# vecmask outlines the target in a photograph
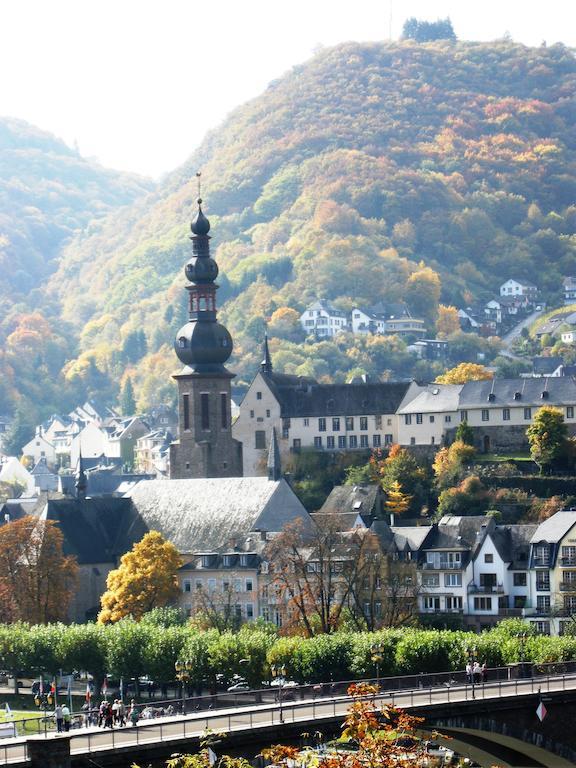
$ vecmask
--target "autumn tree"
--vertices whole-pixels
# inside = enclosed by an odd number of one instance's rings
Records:
[[[78,570],[76,558],[63,555],[63,536],[55,522],[42,520],[27,516],[5,524],[0,529],[0,588],[3,594],[10,597],[10,614],[16,619],[39,624],[64,620],[75,588]]]
[[[455,367],[436,377],[436,383],[445,384],[464,384],[470,381],[475,381],[490,380],[494,378],[493,373],[482,365],[474,363],[460,363]]]
[[[359,563],[355,573],[344,569],[343,576],[349,590],[348,613],[357,631],[373,631],[385,627],[394,627],[409,624],[416,618],[418,612],[417,597],[419,590],[415,562],[397,559],[383,545],[376,534],[370,531],[358,529],[350,537],[350,554],[358,559]]]
[[[410,513],[414,516],[420,515],[423,506],[427,504],[430,487],[429,473],[425,467],[420,465],[414,456],[406,449],[398,445],[392,445],[387,456],[383,456],[382,452],[375,450],[370,459],[370,466],[373,482],[378,482],[386,493],[391,489],[394,482],[398,482],[402,490],[410,499]]]
[[[369,540],[356,538],[356,532],[347,535],[341,532],[336,522],[325,519],[306,532],[301,524],[289,524],[269,544],[266,551],[266,559],[272,564],[268,586],[268,594],[275,593],[278,599],[278,609],[283,612],[283,627],[301,627],[308,636],[333,633],[338,627],[349,600],[351,584],[361,577],[364,560],[363,551]]]
[[[300,322],[300,314],[295,310],[289,307],[283,306],[275,310],[270,318],[269,329],[270,334],[277,337],[286,339],[295,340],[304,335]]]
[[[448,447],[443,447],[436,453],[433,464],[433,470],[438,488],[448,488],[461,480],[466,470],[466,466],[472,461],[476,454],[475,448],[459,440],[457,440]]]
[[[422,317],[429,322],[433,322],[437,315],[441,289],[441,284],[439,275],[432,269],[426,266],[421,262],[418,269],[409,276],[406,285],[406,301],[413,312],[418,316]]]
[[[537,412],[526,431],[532,459],[538,464],[541,473],[551,468],[561,457],[566,447],[567,437],[567,427],[561,410],[551,406],[543,406]]]
[[[440,304],[438,308],[438,316],[436,322],[436,330],[439,337],[445,337],[450,335],[453,333],[460,331],[460,323],[458,315],[458,310],[453,306],[448,306]]]
[[[141,541],[135,544],[130,552],[122,556],[119,568],[109,572],[107,580],[107,590],[101,598],[101,610],[98,616],[99,623],[115,623],[124,617],[131,616],[138,621],[147,612],[154,608],[164,606],[174,602],[179,593],[177,571],[183,562],[175,546],[166,540],[159,532],[152,531],[144,535]]]
[[[387,491],[387,498],[385,504],[388,512],[393,515],[401,516],[406,514],[409,509],[412,498],[410,495],[403,493],[401,484],[397,480],[391,481],[391,483]]]

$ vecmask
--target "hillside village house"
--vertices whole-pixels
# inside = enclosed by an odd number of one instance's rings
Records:
[[[576,303],[576,277],[572,276],[564,278],[563,284],[564,298],[564,304],[568,305]]]
[[[522,297],[522,302],[524,306],[535,303],[537,299],[538,289],[534,284],[524,280],[517,280],[511,278],[500,286],[500,297]]]
[[[320,338],[330,338],[343,331],[348,330],[348,320],[347,313],[337,309],[328,301],[319,300],[310,305],[301,315],[300,320],[303,330],[308,334],[313,334]]]
[[[398,410],[397,421],[398,444],[403,445],[431,445],[442,446],[445,441],[445,435],[453,426],[457,426],[459,409],[459,397],[463,385],[446,385],[432,384],[425,387],[411,390],[413,397],[407,398]]]
[[[364,333],[422,337],[426,333],[425,322],[421,319],[413,317],[405,304],[394,304],[386,305],[380,304],[368,310],[355,306],[351,312],[350,323],[353,333]]]

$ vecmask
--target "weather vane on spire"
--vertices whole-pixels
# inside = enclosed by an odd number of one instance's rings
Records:
[[[198,203],[202,203],[201,196],[201,171],[197,171],[196,174],[197,181],[198,199]]]

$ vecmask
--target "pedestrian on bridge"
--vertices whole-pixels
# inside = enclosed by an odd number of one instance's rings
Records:
[[[466,670],[466,676],[467,682],[468,684],[472,684],[473,680],[473,668],[471,662],[469,661],[466,665],[465,672]]]
[[[478,661],[475,661],[473,667],[473,671],[474,683],[476,684],[480,684],[482,676],[482,669]]]

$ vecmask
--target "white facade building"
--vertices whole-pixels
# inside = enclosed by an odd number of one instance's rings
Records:
[[[317,337],[322,338],[330,338],[343,331],[348,330],[349,326],[347,313],[336,309],[330,302],[324,301],[316,301],[305,310],[301,315],[300,320],[302,327],[307,334],[313,334]]]

